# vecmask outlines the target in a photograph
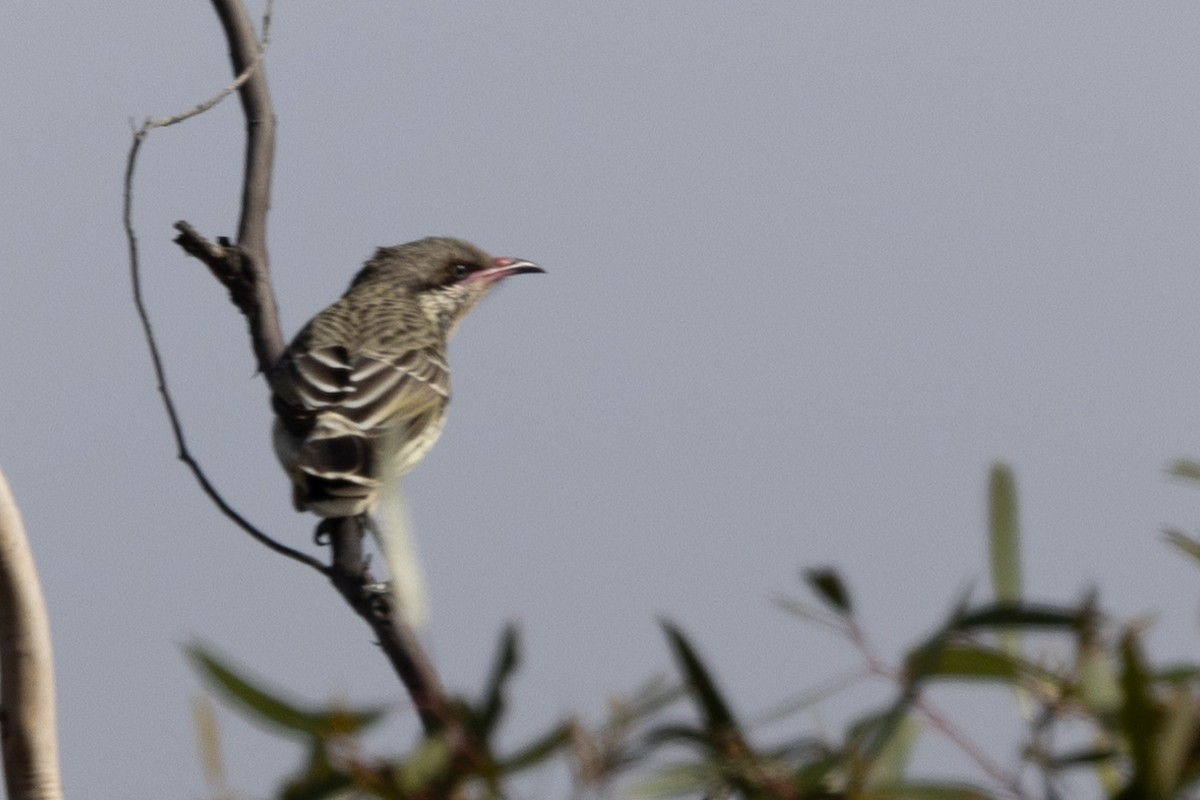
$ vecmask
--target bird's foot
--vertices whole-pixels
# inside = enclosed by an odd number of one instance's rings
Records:
[[[314,543],[319,546],[325,546],[331,544],[333,535],[336,531],[338,522],[336,518],[323,518],[316,527],[313,536]]]

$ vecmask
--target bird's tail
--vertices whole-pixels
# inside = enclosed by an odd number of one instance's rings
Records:
[[[303,480],[304,505],[324,516],[353,516],[367,510],[381,481],[372,476],[376,471],[372,446],[367,436],[354,424],[337,412],[328,411],[318,415],[312,429],[293,451],[292,459]]]
[[[424,579],[406,503],[402,478],[396,478],[391,484],[380,487],[370,526],[390,577],[390,590],[394,603],[406,622],[415,629],[423,628],[428,618],[428,604]]]

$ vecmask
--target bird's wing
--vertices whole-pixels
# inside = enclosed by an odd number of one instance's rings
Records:
[[[351,354],[345,346],[333,345],[291,353],[284,367],[286,387],[280,392],[284,399],[308,414],[334,412],[362,432],[369,435],[387,422],[409,424],[445,403],[449,394],[449,367],[436,347],[422,347],[391,353],[362,351]]]
[[[436,440],[449,390],[449,371],[439,348],[419,347],[392,353],[360,351],[353,354],[342,345],[293,347],[283,360],[272,381],[276,393],[273,402],[277,416],[275,448],[295,484],[294,505],[327,516],[350,516],[368,509],[375,503],[379,486],[405,473]]]

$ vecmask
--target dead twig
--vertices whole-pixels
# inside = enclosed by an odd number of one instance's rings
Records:
[[[181,114],[170,117],[146,120],[135,133],[127,158],[123,189],[123,220],[129,252],[131,278],[134,303],[143,329],[157,381],[157,387],[167,413],[177,448],[177,457],[186,464],[205,493],[227,517],[258,541],[276,552],[327,574],[329,570],[315,558],[285,545],[264,533],[233,509],[211,482],[188,448],[179,415],[168,387],[165,370],[142,293],[138,244],[132,220],[133,178],[140,148],[151,130],[180,122],[203,112],[240,87],[246,85],[252,74],[261,64],[261,51],[232,85],[214,97]]]
[[[138,151],[150,130],[175,124],[205,111],[236,90],[241,100],[247,125],[247,143],[239,230],[236,243],[222,238],[212,243],[185,221],[178,222],[176,244],[201,261],[229,292],[231,300],[247,320],[258,367],[267,380],[285,348],[269,273],[265,233],[273,158],[275,121],[262,62],[270,11],[269,4],[262,43],[256,39],[251,22],[239,0],[212,0],[228,39],[236,80],[218,95],[177,116],[147,120],[135,133],[128,157],[124,188],[124,221],[129,248],[134,300],[147,341],[158,384],[181,458],[191,470],[204,491],[231,520],[261,543],[326,575],[353,609],[372,627],[381,647],[412,698],[427,733],[444,735],[461,760],[479,761],[479,749],[450,703],[435,671],[409,626],[395,612],[388,597],[375,590],[361,548],[362,530],[357,518],[328,519],[318,528],[319,540],[327,538],[332,546],[332,563],[328,567],[311,557],[282,544],[258,530],[227,504],[188,451],[179,417],[167,386],[165,372],[141,292],[137,242],[132,223],[132,182]]]

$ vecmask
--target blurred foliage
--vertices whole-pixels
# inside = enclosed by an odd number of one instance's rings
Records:
[[[1073,604],[1036,603],[1022,597],[1016,481],[1009,467],[997,464],[989,477],[988,530],[993,597],[981,602],[960,596],[947,616],[893,663],[879,657],[857,617],[849,586],[833,568],[806,569],[800,576],[816,603],[792,597],[777,598],[778,606],[845,639],[861,657],[862,669],[842,681],[778,708],[769,721],[777,723],[864,679],[884,678],[893,689],[883,705],[865,711],[836,736],[803,733],[767,744],[737,712],[698,649],[680,627],[663,620],[662,629],[678,674],[675,682],[658,680],[611,704],[606,719],[590,725],[576,719],[561,720],[515,750],[501,750],[496,737],[508,709],[508,688],[521,662],[517,629],[503,630],[486,684],[478,699],[456,698],[455,709],[475,740],[469,759],[454,742],[427,736],[400,757],[368,754],[360,736],[383,718],[380,708],[303,707],[197,646],[188,650],[191,659],[214,693],[277,735],[297,739],[305,749],[300,768],[284,779],[276,796],[285,800],[364,799],[503,798],[511,777],[556,763],[569,765],[574,797],[691,798],[917,800],[966,800],[970,798],[1053,798],[1081,795],[1131,800],[1200,797],[1200,663],[1154,665],[1144,651],[1142,626],[1116,621],[1099,610],[1094,592]],[[971,693],[984,685],[1011,688],[1025,729],[1012,752],[994,753],[975,740],[929,696],[932,686],[958,686]],[[919,738],[943,736],[962,756],[947,772],[967,778],[931,780],[910,775],[910,759]],[[202,757],[216,796],[231,797],[220,768],[218,732],[210,707],[197,705]],[[1172,529],[1167,540],[1190,558],[1200,559],[1200,541]],[[1188,481],[1200,481],[1200,465],[1181,461],[1171,473]],[[1037,641],[1039,656],[1028,655],[1029,640]]]

